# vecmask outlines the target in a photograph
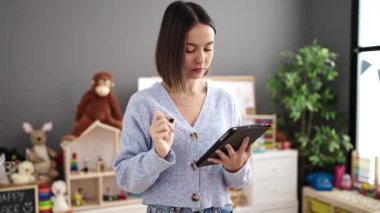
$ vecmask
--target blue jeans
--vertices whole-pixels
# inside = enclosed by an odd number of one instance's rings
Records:
[[[231,204],[222,208],[218,207],[213,207],[201,210],[196,210],[194,211],[190,208],[174,207],[158,205],[149,205],[147,209],[147,213],[233,213]]]

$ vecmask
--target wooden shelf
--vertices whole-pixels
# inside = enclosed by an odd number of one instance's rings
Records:
[[[69,176],[70,180],[84,179],[91,178],[103,177],[112,176],[116,176],[116,173],[115,175],[114,171],[96,172],[96,171],[82,172],[81,171],[75,172],[71,171]]]
[[[72,208],[74,212],[82,210],[90,209],[94,208],[99,207],[100,204],[98,200],[90,199],[92,200],[85,200],[84,205],[82,206],[78,206],[72,205]]]
[[[108,201],[103,201],[103,204],[101,205],[108,206],[122,205],[135,204],[140,204],[142,203],[142,199],[140,198],[128,198],[125,200]]]

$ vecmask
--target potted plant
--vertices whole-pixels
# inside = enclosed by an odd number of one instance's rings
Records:
[[[332,86],[338,74],[336,67],[337,54],[322,46],[316,40],[313,43],[302,48],[296,53],[288,51],[281,53],[284,63],[280,66],[278,71],[269,77],[267,88],[276,107],[279,120],[279,128],[287,134],[295,144],[301,156],[305,158],[306,162],[312,166],[317,167],[335,165],[344,163],[348,153],[352,148],[349,135],[345,134],[347,129],[339,128],[345,126],[339,122],[334,103],[336,95]]]

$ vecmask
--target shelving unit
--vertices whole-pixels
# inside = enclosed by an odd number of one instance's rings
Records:
[[[253,180],[250,185],[244,187],[243,191],[247,198],[248,206],[249,210],[243,211],[243,208],[241,212],[260,213],[273,213],[277,212],[286,213],[293,213],[298,211],[297,188],[297,162],[298,152],[295,150],[271,150],[266,152],[254,154],[251,160]]]
[[[80,211],[89,210],[101,207],[110,207],[120,205],[138,204],[141,203],[141,199],[137,198],[127,198],[127,200],[103,201],[103,195],[108,191],[113,194],[117,194],[121,192],[116,183],[116,175],[112,169],[112,163],[119,149],[120,130],[97,121],[96,121],[79,137],[73,141],[66,141],[61,143],[64,153],[65,171],[65,175],[67,186],[67,191],[69,198],[69,203],[75,212]],[[86,197],[83,206],[75,206],[72,197],[80,188],[84,189],[82,194]],[[78,170],[74,171],[71,170],[72,156],[75,152],[76,156],[76,162]],[[98,159],[101,158],[104,165],[104,170],[99,170]],[[88,172],[81,171],[85,166],[87,163]]]
[[[303,213],[320,212],[343,213],[380,213],[380,201],[375,199],[364,196],[355,191],[347,191],[336,189],[331,190],[333,191],[318,191],[313,189],[309,187],[303,187]]]

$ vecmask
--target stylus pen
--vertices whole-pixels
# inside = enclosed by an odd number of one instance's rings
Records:
[[[166,117],[170,123],[173,123],[175,119],[171,117]]]

